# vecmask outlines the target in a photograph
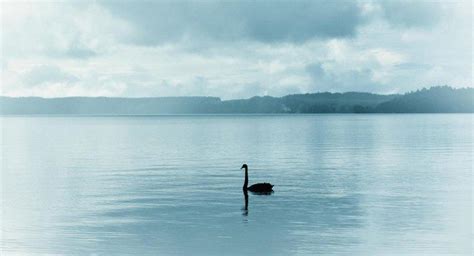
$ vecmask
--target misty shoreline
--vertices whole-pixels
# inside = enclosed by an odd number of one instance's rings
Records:
[[[15,115],[82,116],[145,116],[190,115],[284,115],[307,114],[376,114],[399,113],[474,113],[474,88],[464,88],[456,89],[446,86],[438,86],[403,94],[384,95],[358,92],[334,93],[324,92],[320,93],[294,94],[281,97],[257,96],[248,99],[222,100],[217,97],[161,97],[139,98],[89,97],[42,98],[38,97],[0,97],[0,115],[7,116]]]

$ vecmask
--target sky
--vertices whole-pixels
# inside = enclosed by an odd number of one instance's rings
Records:
[[[470,0],[424,1],[387,0],[383,1],[358,0],[350,1],[342,0],[278,1],[67,1],[1,1],[1,95],[53,97],[83,96],[137,97],[188,96],[215,96],[224,99],[246,98],[254,96],[280,96],[299,93],[360,91],[386,94],[401,93],[438,85],[448,85],[454,87],[472,87],[473,76],[472,21],[473,7]]]

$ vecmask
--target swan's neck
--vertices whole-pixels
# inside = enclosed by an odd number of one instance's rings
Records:
[[[248,168],[245,168],[245,177],[244,182],[243,189],[246,190],[248,186]]]

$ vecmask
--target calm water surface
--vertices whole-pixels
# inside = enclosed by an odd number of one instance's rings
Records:
[[[70,255],[244,255],[473,255],[472,189],[473,157],[473,115],[294,115],[290,116],[177,116],[115,117],[1,117],[1,181],[0,255],[28,255],[47,254]],[[276,192],[269,196],[249,195],[248,211],[243,210],[244,198],[242,193],[243,173],[239,168],[245,161],[249,166],[250,183],[271,182]]]

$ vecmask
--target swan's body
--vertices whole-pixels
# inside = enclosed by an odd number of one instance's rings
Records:
[[[248,187],[248,167],[245,163],[241,168],[241,169],[245,169],[245,178],[243,188],[244,191],[249,191],[257,193],[271,193],[273,190],[273,185],[269,183],[260,183],[254,184]]]
[[[272,185],[269,183],[256,183],[258,184],[254,184],[246,189],[249,191],[254,192],[259,192],[263,193],[267,192],[271,192],[274,185]]]

